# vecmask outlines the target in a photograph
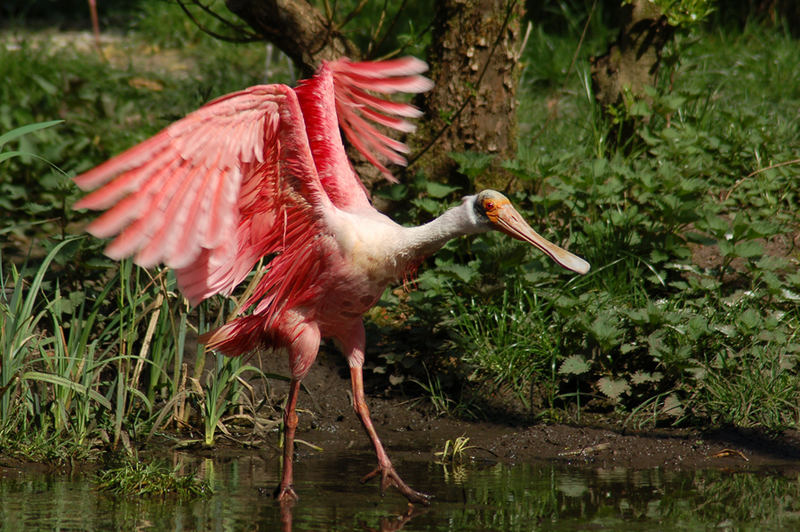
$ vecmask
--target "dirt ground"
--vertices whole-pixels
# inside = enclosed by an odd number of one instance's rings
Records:
[[[754,469],[768,466],[800,470],[800,431],[787,431],[779,435],[733,428],[659,428],[643,430],[624,429],[620,424],[600,417],[578,425],[512,422],[505,420],[474,422],[435,416],[425,408],[394,398],[382,398],[378,389],[367,389],[367,399],[375,426],[390,456],[409,453],[434,460],[436,451],[441,451],[446,441],[462,436],[469,438],[468,456],[477,460],[499,461],[508,463],[559,462],[578,466],[642,468],[689,468]],[[301,393],[298,404],[300,421],[297,437],[324,448],[326,454],[353,449],[369,450],[371,446],[351,406],[349,395],[350,386],[347,368],[331,353],[322,354],[304,382],[309,393]],[[299,460],[312,457],[317,452],[300,444],[297,448]],[[279,385],[271,391],[278,396],[286,392]],[[281,371],[280,365],[266,370]],[[266,364],[286,364],[281,360]]]

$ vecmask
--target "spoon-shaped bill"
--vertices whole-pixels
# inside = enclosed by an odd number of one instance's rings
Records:
[[[587,273],[590,268],[589,263],[583,259],[556,245],[546,239],[533,230],[530,226],[510,203],[506,203],[497,210],[497,217],[493,221],[499,230],[514,238],[530,243],[546,254],[563,267],[581,274]]]

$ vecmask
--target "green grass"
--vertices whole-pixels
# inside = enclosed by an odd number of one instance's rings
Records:
[[[594,19],[570,76],[565,79],[583,23],[554,34],[535,26],[523,57],[518,158],[503,163],[522,186],[510,195],[538,231],[588,259],[593,269],[584,278],[568,274],[528,247],[496,233],[450,243],[422,268],[415,290],[399,296],[388,291],[382,302],[389,314],[380,330],[383,343],[370,341],[369,367],[392,376],[390,383],[417,382],[404,390],[425,391],[436,410],[456,415],[481,416],[485,398],[499,388],[523,412],[559,419],[572,410],[624,414],[637,423],[712,423],[780,429],[799,425],[800,388],[797,370],[800,285],[796,248],[800,146],[800,72],[796,67],[796,40],[774,28],[716,29],[681,38],[669,52],[677,71],[652,92],[651,98],[622,110],[640,123],[635,136],[621,145],[608,140],[619,132],[594,106],[586,62],[613,32]],[[152,1],[118,27],[107,28],[106,62],[92,51],[48,46],[22,27],[19,50],[0,50],[0,116],[0,144],[0,209],[10,214],[0,218],[0,344],[3,348],[0,380],[0,452],[66,461],[166,430],[202,435],[210,445],[236,411],[247,411],[254,425],[261,404],[243,382],[266,377],[237,361],[214,358],[196,345],[195,336],[219,323],[235,303],[218,298],[191,310],[177,292],[173,275],[167,270],[145,271],[126,261],[117,264],[104,258],[100,241],[78,235],[91,214],[71,211],[80,193],[69,178],[142,140],[212,97],[263,81],[264,46],[260,44],[230,45],[201,34],[175,7]],[[394,213],[405,223],[425,222],[464,192],[418,176],[375,192],[406,207]],[[474,178],[487,167],[483,154],[453,154],[465,174]],[[290,74],[281,62],[272,81],[287,81]],[[401,333],[389,326],[402,311],[406,317]],[[64,120],[34,132],[19,128]]]
[[[441,451],[434,452],[434,455],[438,457],[438,460],[442,465],[450,463],[451,464],[463,461],[465,452],[476,447],[469,445],[469,437],[461,435],[453,440],[446,440]]]
[[[97,474],[97,487],[101,490],[123,497],[158,497],[162,498],[173,496],[182,499],[208,498],[213,494],[209,481],[199,479],[192,475],[180,475],[178,471],[159,461],[152,461],[144,462],[134,457],[126,459],[119,465],[105,469]]]
[[[543,301],[539,301],[536,293],[520,280],[488,302],[475,296],[466,299],[454,294],[455,307],[451,310],[453,318],[452,327],[455,332],[471,342],[471,346],[463,342],[464,355],[461,360],[473,369],[467,378],[483,394],[490,394],[503,387],[508,387],[515,393],[526,409],[531,409],[534,399],[531,395],[534,391],[530,384],[535,381],[546,385],[546,403],[553,408],[555,401],[554,392],[555,368],[562,350],[547,329],[553,325],[546,315],[553,309]]]

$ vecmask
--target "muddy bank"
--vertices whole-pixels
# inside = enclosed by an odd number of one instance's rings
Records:
[[[646,430],[630,430],[611,419],[595,418],[583,425],[509,422],[505,420],[474,422],[435,416],[424,406],[400,399],[380,397],[380,389],[367,389],[367,399],[376,428],[390,456],[409,453],[423,459],[435,460],[435,451],[441,451],[446,441],[462,436],[469,438],[468,456],[476,460],[500,461],[509,463],[551,461],[580,466],[642,468],[709,468],[746,469],[775,466],[800,470],[800,431],[787,431],[779,435],[733,428],[658,428]],[[370,450],[371,446],[350,405],[347,369],[330,353],[322,354],[304,383],[309,393],[301,394],[298,405],[300,421],[298,437],[323,448],[326,455],[349,450]],[[300,444],[297,460],[312,459],[318,452]],[[277,397],[286,392],[277,384],[270,392]],[[270,435],[264,445],[277,446],[277,436]],[[266,361],[267,370],[280,371],[280,367]]]
[[[731,428],[654,428],[643,430],[626,429],[619,420],[585,414],[580,425],[522,422],[517,416],[477,422],[437,416],[423,398],[409,399],[385,397],[379,385],[367,386],[367,400],[376,429],[389,455],[397,460],[434,461],[447,442],[463,436],[470,439],[463,458],[480,462],[527,463],[556,463],[578,467],[646,469],[651,468],[749,470],[768,467],[779,468],[782,473],[800,472],[800,431],[790,430],[774,436],[763,431]],[[349,371],[338,353],[322,352],[306,380],[298,402],[299,423],[297,437],[312,445],[297,444],[297,461],[331,460],[357,452],[372,453],[372,447],[351,407]],[[220,434],[216,448],[206,449],[196,445],[174,445],[177,441],[202,437],[200,432],[178,434],[168,440],[156,438],[138,447],[145,454],[162,455],[166,450],[181,448],[183,452],[222,459],[255,453],[278,466],[280,411],[267,413],[268,422],[256,431],[243,425],[230,439]],[[289,386],[281,381],[270,381],[268,389],[257,385],[252,392],[259,398],[266,394],[270,403],[279,406]],[[4,468],[52,471],[49,464],[29,464],[4,455],[0,447],[0,474]],[[280,357],[248,361],[268,373],[287,375],[286,361]],[[198,419],[192,425],[202,427]],[[241,442],[254,442],[244,447]],[[91,470],[99,466],[88,464]]]

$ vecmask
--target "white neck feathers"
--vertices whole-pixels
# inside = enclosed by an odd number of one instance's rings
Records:
[[[461,204],[448,210],[437,218],[426,224],[416,227],[406,228],[403,246],[408,254],[412,256],[427,256],[439,249],[450,240],[457,237],[486,232],[491,228],[476,216],[474,208],[474,196],[469,196],[464,198]]]

